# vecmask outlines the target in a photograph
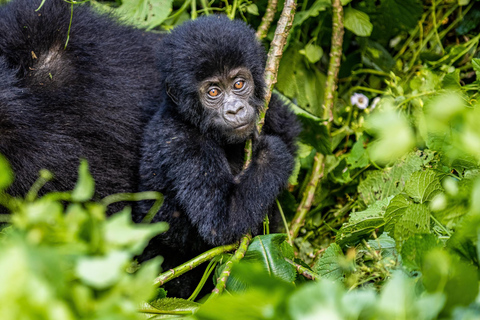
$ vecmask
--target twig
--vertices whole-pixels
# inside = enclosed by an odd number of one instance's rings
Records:
[[[343,9],[341,4],[341,0],[332,0],[333,12],[333,17],[332,46],[330,54],[330,59],[325,93],[324,110],[324,118],[327,119],[326,123],[329,133],[333,118],[334,92],[335,92],[341,61],[344,30],[343,21]],[[324,156],[317,152],[315,156],[312,171],[309,182],[305,190],[300,204],[290,227],[290,233],[293,239],[297,236],[306,216],[312,205],[316,188],[320,179],[323,175],[324,163]]]
[[[291,237],[291,239],[295,239],[297,236],[301,227],[304,223],[305,218],[311,207],[313,203],[316,188],[320,179],[323,175],[324,169],[324,156],[320,153],[316,153],[314,159],[312,171],[309,182],[305,190],[300,204],[292,221],[289,232]],[[294,244],[290,243],[292,245]]]
[[[154,284],[162,285],[171,280],[193,269],[194,268],[220,254],[234,250],[238,248],[238,244],[236,243],[234,244],[226,245],[214,248],[210,250],[205,252],[200,255],[177,267],[161,274],[154,280]]]
[[[343,38],[344,33],[343,20],[343,8],[341,4],[341,0],[333,0],[333,19],[332,44],[330,55],[329,69],[328,70],[326,85],[326,90],[324,104],[324,118],[327,119],[330,125],[333,120],[333,115],[334,93],[336,89],[336,85],[341,62]]]
[[[295,12],[296,0],[286,0],[280,17],[277,24],[274,37],[271,43],[266,63],[265,74],[266,90],[264,108],[260,114],[257,123],[257,129],[259,133],[261,132],[264,122],[265,117],[271,97],[274,86],[277,81],[277,74],[279,65],[287,39],[288,35],[293,23]],[[252,157],[252,141],[248,139],[245,149],[245,156],[244,169],[246,169],[251,161]]]
[[[274,18],[275,13],[277,8],[278,0],[269,0],[267,6],[266,12],[262,19],[262,21],[259,27],[258,27],[256,35],[259,40],[261,40],[266,37],[271,24]]]
[[[312,280],[316,280],[320,278],[320,276],[307,268],[300,265],[296,263],[289,259],[285,258],[286,261],[293,266],[294,266],[298,273],[302,275],[306,278]]]
[[[247,250],[249,244],[251,240],[251,235],[247,234],[241,239],[239,247],[229,260],[225,264],[224,268],[217,280],[217,283],[208,300],[212,299],[218,296],[224,289],[226,285],[227,280],[230,275],[233,265],[241,260],[244,256]]]

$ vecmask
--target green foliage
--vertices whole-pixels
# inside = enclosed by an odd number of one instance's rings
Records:
[[[0,293],[0,319],[99,319],[103,318],[126,319],[134,319],[139,318],[137,311],[139,304],[153,297],[155,290],[152,280],[157,273],[162,259],[158,257],[146,263],[136,272],[127,271],[135,255],[140,254],[151,238],[167,229],[166,224],[136,225],[131,222],[130,209],[127,208],[107,219],[105,205],[91,201],[94,185],[86,161],[81,162],[77,185],[73,191],[60,194],[52,193],[38,198],[30,191],[31,199],[14,198],[4,194],[0,199],[1,204],[14,209],[10,216],[12,224],[3,230],[0,236],[0,278],[2,282]],[[10,177],[10,170],[6,160],[0,162],[0,172]],[[11,180],[5,180],[0,188],[5,189]],[[39,178],[40,182],[47,179]]]
[[[234,266],[224,294],[203,304],[161,296],[149,303],[154,291],[151,285],[159,259],[148,263],[131,275],[125,271],[133,256],[139,253],[151,237],[165,229],[163,225],[131,225],[128,208],[106,220],[104,203],[91,202],[94,185],[86,164],[81,164],[79,181],[72,193],[52,193],[37,199],[39,189],[51,176],[45,171],[24,200],[0,194],[0,203],[13,211],[12,215],[0,215],[0,220],[12,223],[1,231],[0,276],[4,285],[0,291],[0,319],[17,319],[21,313],[27,319],[135,318],[137,309],[152,319],[162,319],[170,316],[203,319],[475,319],[480,317],[479,273],[480,234],[480,114],[478,102],[480,87],[480,54],[479,45],[480,9],[478,1],[360,0],[343,0],[345,30],[338,84],[334,94],[333,122],[326,123],[324,108],[327,75],[332,42],[332,5],[330,0],[298,1],[297,11],[278,74],[277,94],[297,115],[303,127],[295,169],[280,202],[288,223],[299,206],[310,182],[315,154],[323,154],[321,178],[313,196],[313,204],[292,248],[281,233],[255,237],[242,261]],[[255,28],[266,11],[267,0],[203,1],[124,0],[92,2],[100,10],[112,10],[127,22],[143,28],[164,31],[200,15],[219,12],[244,20]],[[4,191],[12,183],[13,175],[4,159],[0,158],[0,190]],[[218,263],[216,275],[221,273],[227,256],[217,256],[209,269]],[[364,104],[353,103],[351,97],[361,93]],[[273,26],[266,37],[265,45],[273,38]],[[317,279],[308,283],[304,276]]]

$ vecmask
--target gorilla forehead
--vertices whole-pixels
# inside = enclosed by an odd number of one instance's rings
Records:
[[[183,85],[191,85],[212,76],[225,74],[229,70],[243,66],[251,71],[256,86],[263,89],[263,75],[265,59],[265,50],[256,39],[254,30],[241,21],[232,21],[222,15],[203,16],[196,20],[187,22],[181,26],[174,29],[163,41],[160,57],[160,70],[165,75],[169,75],[168,79],[163,79],[176,87],[189,91]]]

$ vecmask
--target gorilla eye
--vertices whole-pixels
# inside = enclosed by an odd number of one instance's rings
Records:
[[[219,96],[217,95],[221,92],[218,89],[214,88],[213,88],[209,90],[208,93],[209,96],[214,97]]]
[[[237,81],[234,85],[235,88],[238,89],[242,89],[244,86],[244,81],[240,80],[241,81]]]

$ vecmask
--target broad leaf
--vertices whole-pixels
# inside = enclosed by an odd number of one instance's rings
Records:
[[[358,36],[366,37],[370,36],[371,32],[372,32],[373,26],[368,15],[361,11],[349,7],[345,9],[344,18],[344,24],[345,28],[353,32]]]
[[[338,281],[343,280],[344,274],[344,267],[342,267],[342,263],[345,259],[341,247],[335,243],[332,243],[326,250],[322,256],[315,264],[313,270],[323,278],[332,280],[333,281]]]

